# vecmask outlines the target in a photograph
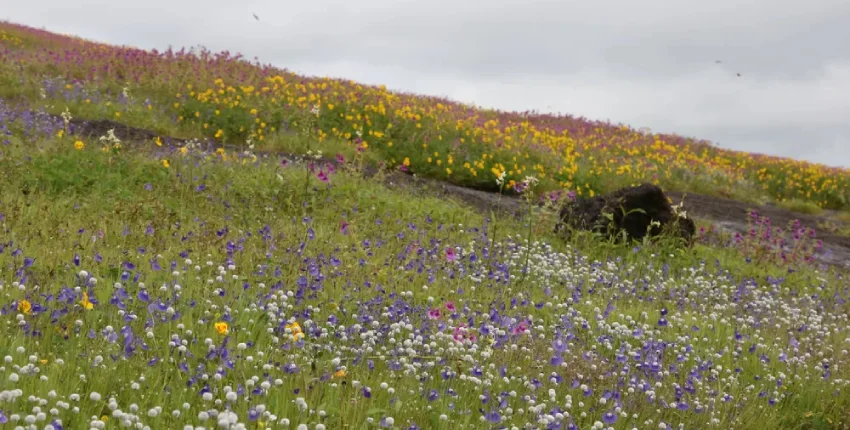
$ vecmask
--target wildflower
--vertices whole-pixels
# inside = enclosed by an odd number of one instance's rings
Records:
[[[32,305],[29,301],[24,299],[18,302],[17,309],[18,311],[28,315],[29,314],[31,313]]]
[[[162,161],[162,165],[166,168],[169,168],[170,166],[169,161],[167,159],[163,159]]]
[[[441,313],[440,309],[437,308],[433,308],[429,310],[428,314],[428,318],[431,319],[438,319],[441,317]]]
[[[296,341],[302,339],[304,336],[303,332],[298,322],[294,322],[286,325],[285,328],[290,334],[291,332],[292,339]]]
[[[72,116],[67,106],[61,115],[63,119],[66,128],[67,128],[72,118]]]
[[[75,149],[80,150],[81,150],[85,147],[84,142],[77,140],[74,144]]]
[[[154,140],[154,142],[157,146],[161,147],[162,146],[162,142],[161,138],[157,136]]]
[[[448,262],[453,262],[456,260],[456,256],[454,248],[448,247],[445,252],[446,258]]]
[[[94,305],[89,301],[89,297],[87,293],[88,292],[83,292],[82,295],[82,299],[80,303],[85,309],[89,310],[93,309]]]
[[[226,335],[229,331],[229,327],[227,323],[225,322],[218,322],[216,323],[215,324],[215,328],[218,333],[222,335]]]
[[[333,374],[334,379],[335,378],[342,378],[346,376],[347,374],[345,370],[343,369],[341,369],[337,371]]]

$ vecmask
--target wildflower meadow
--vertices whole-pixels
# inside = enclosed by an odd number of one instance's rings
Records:
[[[0,428],[31,429],[452,429],[850,429],[850,288],[843,270],[818,266],[812,257],[821,248],[812,225],[776,226],[753,212],[751,235],[723,235],[701,220],[698,242],[690,249],[667,240],[617,244],[580,232],[565,241],[553,234],[554,213],[536,203],[553,191],[586,197],[645,180],[681,191],[727,193],[730,197],[805,206],[813,211],[847,209],[849,172],[797,161],[728,151],[692,139],[651,134],[579,118],[500,112],[338,80],[302,77],[231,54],[194,50],[158,52],[106,45],[6,22],[0,24],[0,399]],[[364,173],[368,166],[382,166],[381,175],[399,171],[520,199],[527,210],[518,218],[494,211],[480,211],[414,186],[391,186]],[[150,131],[151,138],[128,139],[128,126]],[[80,131],[106,120],[108,127],[95,135]]]

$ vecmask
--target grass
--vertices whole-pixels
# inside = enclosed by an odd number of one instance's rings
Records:
[[[23,114],[0,108],[0,131],[10,131],[0,150],[0,337],[0,425],[63,428],[198,428],[616,428],[745,428],[784,429],[848,428],[848,386],[848,285],[843,275],[767,250],[768,242],[713,236],[683,250],[668,239],[638,244],[617,244],[577,232],[566,242],[554,235],[552,214],[529,209],[523,220],[482,213],[415,187],[389,188],[362,175],[360,166],[383,159],[369,150],[318,132],[309,113],[295,117],[300,126],[264,139],[257,149],[282,148],[344,156],[348,163],[335,171],[254,153],[194,149],[150,142],[103,142],[66,133],[62,122]],[[171,120],[167,112],[141,105],[123,110],[120,119],[174,136],[201,137],[204,129]],[[68,106],[73,115],[114,119],[114,97]],[[11,36],[1,39],[20,47],[71,43],[50,34]],[[62,113],[62,105],[20,93],[17,102]]]
[[[383,87],[367,86],[344,80],[301,76],[267,65],[245,61],[241,57],[200,50],[149,52],[127,47],[117,47],[51,33],[11,23],[0,23],[0,48],[8,60],[0,68],[0,98],[37,102],[56,114],[67,108],[78,118],[108,118],[175,136],[204,136],[221,143],[242,144],[249,140],[259,148],[279,144],[278,134],[298,130],[310,109],[318,108],[321,116],[315,125],[320,143],[331,142],[364,152],[390,166],[469,187],[496,190],[493,177],[505,172],[508,192],[528,175],[538,177],[538,192],[567,189],[586,196],[607,192],[631,184],[650,180],[674,191],[696,191],[750,201],[770,201],[811,210],[818,208],[845,210],[850,206],[850,172],[790,159],[723,150],[701,140],[640,132],[628,127],[567,116],[533,115],[479,109],[447,100],[389,91]]]

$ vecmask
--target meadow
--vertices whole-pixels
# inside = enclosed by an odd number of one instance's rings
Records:
[[[682,249],[671,240],[624,245],[579,233],[565,242],[553,234],[554,216],[535,202],[562,194],[591,195],[641,180],[653,180],[671,189],[723,193],[742,198],[791,203],[815,210],[846,208],[848,172],[796,161],[730,152],[682,137],[652,135],[584,119],[499,112],[339,80],[301,77],[225,53],[174,51],[159,53],[105,45],[10,23],[0,23],[0,353],[0,427],[28,429],[101,428],[176,429],[225,428],[359,429],[526,428],[559,429],[825,429],[850,427],[850,306],[847,273],[813,264],[818,245],[811,226],[777,227],[753,214],[753,234],[731,238],[704,234],[693,248]],[[521,219],[477,210],[413,187],[389,187],[363,173],[367,166],[376,166],[519,196],[529,208]],[[77,119],[106,119],[151,130],[159,137],[141,141],[122,139],[120,128],[96,137],[79,133]],[[328,157],[340,160],[340,169],[319,162]],[[778,237],[789,247],[773,250]]]
[[[206,136],[218,141],[281,149],[291,141],[277,138],[282,131],[297,130],[300,114],[317,106],[324,112],[318,123],[319,142],[341,146],[349,153],[366,152],[371,159],[390,166],[476,188],[496,190],[492,177],[505,171],[508,190],[527,176],[538,177],[540,191],[569,189],[580,195],[594,195],[649,179],[669,189],[720,195],[756,202],[777,202],[797,207],[844,209],[850,207],[850,171],[782,158],[724,150],[704,141],[676,136],[651,134],[625,126],[572,117],[486,110],[438,98],[389,91],[384,87],[367,86],[341,79],[304,77],[227,52],[213,53],[201,47],[161,52],[110,46],[5,22],[0,28],[0,50],[4,59],[0,75],[0,98],[36,100],[55,115],[68,108],[82,117],[108,117],[171,135]]]

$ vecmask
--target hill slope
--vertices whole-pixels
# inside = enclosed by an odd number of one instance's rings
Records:
[[[598,156],[616,151],[592,140],[637,134],[605,125],[581,133],[582,120],[574,119],[576,139],[530,123],[505,130],[512,114],[469,111],[459,105],[328,80],[308,80],[222,56],[144,53],[5,24],[0,30],[4,53],[0,76],[0,352],[0,426],[61,428],[293,428],[297,429],[692,428],[850,428],[849,284],[841,271],[819,269],[812,258],[816,245],[804,225],[777,232],[771,224],[752,218],[753,233],[732,237],[705,233],[691,250],[666,241],[621,245],[578,233],[567,244],[552,235],[553,218],[534,203],[557,185],[549,169],[570,162],[552,157],[555,142]],[[497,163],[514,158],[519,181],[530,171],[550,181],[516,196],[488,192],[501,168]],[[691,193],[685,201],[718,217],[744,215],[747,204]],[[467,176],[439,172],[461,167],[475,151],[483,151]],[[625,173],[599,177],[604,180],[636,179]],[[577,173],[595,164],[580,156]],[[763,207],[771,216],[788,215],[786,210]],[[445,197],[455,197],[476,205],[476,211]],[[516,144],[523,132],[539,135]],[[456,187],[443,179],[482,189]],[[520,220],[493,208],[521,214]]]
[[[250,140],[259,147],[275,147],[278,133],[299,130],[299,119],[315,107],[321,112],[315,128],[319,141],[360,152],[394,167],[478,189],[496,190],[495,177],[504,172],[509,187],[530,175],[540,179],[540,190],[572,190],[581,195],[594,195],[642,181],[656,182],[673,191],[689,191],[760,203],[769,201],[842,210],[850,206],[850,171],[793,160],[724,150],[705,142],[676,136],[646,134],[624,126],[571,117],[481,110],[443,99],[394,92],[349,81],[299,76],[268,65],[251,63],[229,53],[212,53],[205,50],[152,52],[132,48],[111,46],[7,23],[0,23],[0,47],[4,60],[0,81],[4,99],[40,100],[57,114],[67,105],[80,116],[115,117],[128,124],[147,128],[155,123],[167,135],[203,135],[223,143],[240,144]]]

